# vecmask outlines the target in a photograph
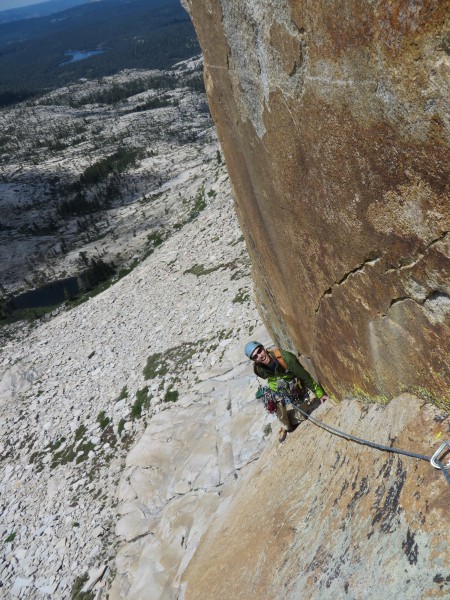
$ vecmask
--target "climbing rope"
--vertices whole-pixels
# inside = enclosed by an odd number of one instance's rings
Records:
[[[408,456],[429,462],[435,467],[440,469],[446,479],[448,484],[450,485],[450,474],[448,473],[446,468],[439,459],[439,456],[446,446],[450,449],[450,444],[446,442],[439,448],[431,458],[425,455],[408,451],[393,447],[380,444],[354,436],[331,426],[317,419],[306,412],[292,401],[293,406],[299,410],[305,417],[316,425],[335,435],[376,449]]]

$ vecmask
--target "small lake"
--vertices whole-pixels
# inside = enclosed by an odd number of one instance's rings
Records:
[[[93,50],[71,50],[64,52],[65,56],[70,57],[58,66],[61,66],[84,60],[93,56],[104,54],[105,50],[103,49],[95,49]]]
[[[59,280],[43,286],[37,289],[22,293],[10,300],[7,307],[11,311],[23,309],[28,309],[51,306],[60,304],[66,300],[76,297],[80,292],[77,277],[72,277],[63,280]]]

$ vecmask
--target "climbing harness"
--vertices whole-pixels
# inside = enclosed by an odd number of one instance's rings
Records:
[[[304,389],[299,386],[297,379],[295,378],[289,381],[286,381],[282,379],[278,382],[277,390],[275,391],[266,386],[259,385],[259,387],[255,395],[256,398],[262,400],[266,411],[270,414],[276,413],[277,404],[284,406],[295,401],[309,401],[309,397]]]
[[[450,450],[450,442],[444,442],[431,458],[425,455],[404,450],[393,447],[380,444],[363,439],[352,435],[326,424],[312,416],[306,412],[292,401],[293,406],[298,410],[309,420],[318,426],[333,434],[358,443],[377,449],[389,452],[400,454],[430,462],[432,466],[440,470],[446,479],[448,484],[450,485],[450,475],[447,470],[450,469],[450,464],[444,465],[439,458]]]

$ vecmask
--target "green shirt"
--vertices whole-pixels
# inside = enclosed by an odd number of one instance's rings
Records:
[[[301,381],[302,385],[312,391],[319,400],[325,394],[321,387],[311,376],[301,364],[293,353],[280,349],[281,356],[286,364],[288,370],[286,371],[277,361],[273,351],[267,351],[275,361],[275,370],[269,369],[259,363],[254,362],[254,368],[256,375],[268,381],[268,385],[271,390],[277,391],[277,382],[280,378],[290,380],[295,377]]]

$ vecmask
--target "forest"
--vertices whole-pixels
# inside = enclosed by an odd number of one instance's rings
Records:
[[[18,21],[0,25],[0,107],[13,104],[83,78],[91,79],[114,74],[126,68],[147,69],[165,69],[200,52],[194,30],[188,15],[177,0],[103,0],[68,9],[56,15]],[[62,64],[67,60],[67,51],[101,49],[103,53],[77,62]]]

